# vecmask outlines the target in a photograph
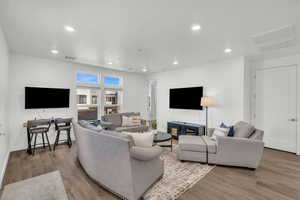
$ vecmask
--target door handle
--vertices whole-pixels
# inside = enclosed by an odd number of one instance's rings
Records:
[[[298,121],[297,120],[296,118],[292,118],[290,119],[289,120],[289,121],[294,122]]]

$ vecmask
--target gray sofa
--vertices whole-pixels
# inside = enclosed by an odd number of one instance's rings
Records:
[[[109,122],[112,125],[105,125],[107,126],[109,130],[114,130],[120,132],[124,131],[129,132],[146,132],[150,129],[149,128],[146,124],[146,120],[142,120],[142,124],[138,126],[122,126],[122,116],[127,116],[139,115],[140,117],[140,113],[136,112],[128,112],[126,113],[121,113],[105,115],[101,117],[101,121],[105,123]]]
[[[177,150],[177,156],[179,160],[201,162],[205,163],[232,166],[251,168],[255,169],[258,167],[262,157],[264,146],[264,144],[262,140],[264,132],[258,129],[252,129],[251,126],[244,122],[240,122],[235,125],[237,130],[236,137],[218,137],[214,140],[208,136],[187,136],[183,135],[179,137],[179,147]],[[212,134],[213,130],[212,128],[209,132]],[[248,135],[248,137],[242,137],[242,135]],[[244,129],[243,126],[250,127]]]
[[[162,153],[162,148],[157,146],[145,148],[135,146],[131,137],[125,134],[113,131],[101,130],[82,123],[73,123],[78,151],[78,158],[83,168],[90,177],[102,186],[120,197],[125,199],[134,200],[140,199],[145,192],[158,180],[163,176],[163,162],[160,158],[160,154]]]

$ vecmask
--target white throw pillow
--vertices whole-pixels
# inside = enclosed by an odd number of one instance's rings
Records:
[[[135,146],[144,147],[152,147],[153,143],[154,135],[151,133],[139,133],[125,132],[129,135],[131,135],[134,141]]]
[[[136,127],[137,126],[141,125],[141,116],[139,115],[133,115],[135,116],[131,116],[132,121],[132,125],[133,123]]]
[[[126,127],[130,126],[128,127],[133,126],[137,126],[141,125],[141,117],[139,116],[132,116],[128,117],[126,116],[122,116],[122,126]]]
[[[220,136],[227,136],[226,132],[227,131],[223,129],[225,128],[215,128],[215,129],[212,135],[211,139],[216,141],[216,138]]]
[[[131,117],[123,116],[122,117],[122,126],[126,127],[130,126],[134,126],[134,124],[132,122],[132,118]]]

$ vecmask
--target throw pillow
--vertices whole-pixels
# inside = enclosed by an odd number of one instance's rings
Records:
[[[141,125],[141,117],[137,115],[129,116],[124,116],[126,115],[122,116],[122,126],[128,127],[129,126],[137,126]]]
[[[135,115],[131,117],[132,121],[132,123],[136,126],[140,126],[141,124],[141,116],[139,115]]]
[[[246,122],[240,121],[238,122],[234,125],[235,138],[236,137],[245,138],[247,138],[252,134],[255,129],[256,128],[252,125]]]
[[[126,126],[124,127],[130,126],[134,126],[134,124],[132,122],[132,118],[131,117],[123,116],[122,117],[122,126]]]
[[[220,126],[222,128],[228,128],[229,130],[228,134],[226,135],[229,137],[233,137],[234,135],[234,126],[228,126],[226,125],[222,122]]]
[[[215,128],[211,138],[212,140],[216,141],[216,138],[220,136],[224,136],[223,137],[227,135],[228,131],[227,129],[221,128]]]
[[[152,147],[153,143],[154,135],[151,133],[138,133],[126,132],[127,134],[132,136],[135,146],[144,147]]]

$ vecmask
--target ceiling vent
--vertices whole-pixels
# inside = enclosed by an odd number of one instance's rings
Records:
[[[75,60],[77,58],[75,57],[69,56],[65,56],[65,59],[68,60]]]
[[[255,45],[262,51],[272,51],[284,48],[288,48],[296,45],[296,41],[295,28],[293,25],[289,25],[283,27],[253,36],[252,39]]]

